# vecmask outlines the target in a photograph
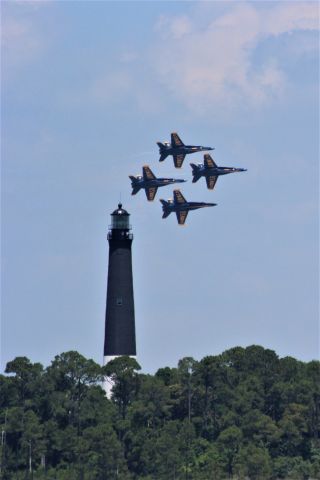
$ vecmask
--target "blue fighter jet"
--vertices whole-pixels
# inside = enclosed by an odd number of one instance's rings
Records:
[[[209,154],[204,154],[204,164],[200,164],[196,165],[191,163],[193,178],[193,183],[197,182],[203,175],[205,177],[208,189],[213,190],[217,181],[218,176],[236,172],[240,172],[247,171],[246,169],[240,168],[222,167],[218,167],[212,158]]]
[[[149,201],[153,201],[155,197],[158,187],[164,186],[175,183],[181,183],[187,181],[182,179],[166,178],[157,178],[153,173],[148,165],[144,165],[143,168],[143,176],[128,176],[131,180],[132,191],[132,195],[138,193],[141,188],[145,189],[146,196]]]
[[[174,164],[176,168],[181,168],[183,162],[186,155],[187,154],[195,153],[201,151],[207,151],[215,149],[211,147],[196,146],[188,145],[184,145],[177,133],[173,132],[171,135],[171,144],[168,142],[160,143],[162,142],[156,142],[159,147],[160,158],[159,161],[164,161],[168,155],[173,155]]]
[[[213,206],[218,205],[214,203],[194,202],[187,202],[179,189],[173,191],[174,197],[173,201],[172,199],[166,201],[160,198],[160,202],[162,203],[163,214],[162,218],[168,217],[170,213],[175,212],[176,214],[179,225],[184,225],[186,218],[188,214],[189,210],[195,210],[201,208]]]

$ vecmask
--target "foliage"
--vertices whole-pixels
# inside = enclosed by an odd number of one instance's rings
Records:
[[[208,356],[199,361],[186,357],[179,361],[177,368],[162,367],[153,376],[139,373],[140,365],[131,357],[118,357],[103,368],[73,350],[57,356],[46,370],[38,363],[33,364],[25,357],[19,357],[8,363],[4,375],[0,375],[1,479],[6,480],[144,480],[223,480],[227,478],[258,480],[289,478],[287,479],[320,479],[320,363],[315,361],[304,363],[290,357],[279,359],[275,352],[258,346],[251,346],[247,348],[235,347],[216,356]],[[106,398],[100,384],[106,375],[113,381],[112,400]]]

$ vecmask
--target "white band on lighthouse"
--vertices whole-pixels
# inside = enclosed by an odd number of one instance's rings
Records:
[[[110,377],[104,377],[104,379],[102,383],[102,387],[106,394],[106,396],[109,400],[111,397],[112,390],[114,383]],[[121,355],[115,355],[113,356],[104,356],[103,361],[103,366],[107,365],[109,362],[117,358],[121,357]],[[132,358],[136,359],[136,356],[131,356],[130,354],[130,358]]]

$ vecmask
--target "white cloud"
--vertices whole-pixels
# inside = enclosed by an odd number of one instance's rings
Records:
[[[155,27],[155,32],[161,32],[162,36],[164,34],[168,37],[172,37],[175,39],[179,39],[183,37],[192,31],[192,23],[190,19],[185,15],[178,17],[173,18],[169,18],[164,15],[161,15],[158,20]]]
[[[292,32],[296,30],[319,30],[319,3],[310,1],[308,2],[282,2],[275,8],[269,11],[266,15],[264,29],[266,34],[271,35],[279,35]]]
[[[202,112],[213,105],[222,104],[228,109],[244,101],[250,106],[258,106],[281,96],[285,89],[287,80],[285,72],[277,62],[275,58],[259,59],[259,65],[253,61],[253,53],[261,41],[267,38],[299,31],[310,31],[319,29],[318,14],[318,5],[314,2],[282,2],[268,5],[263,8],[244,3],[232,3],[229,11],[212,20],[208,19],[206,26],[199,27],[186,15],[179,17],[161,17],[156,26],[160,39],[152,52],[153,66],[160,80],[172,94],[194,111]],[[306,43],[307,47],[310,51],[310,43]],[[194,8],[201,8],[200,4]],[[313,48],[317,46],[315,41]]]

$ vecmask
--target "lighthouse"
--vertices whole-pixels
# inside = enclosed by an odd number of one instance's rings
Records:
[[[133,286],[132,263],[132,258],[131,249],[133,238],[129,221],[130,214],[123,208],[120,202],[117,209],[111,215],[111,224],[108,231],[109,253],[108,276],[105,322],[104,359],[104,365],[115,358],[123,355],[136,356],[135,323]],[[112,385],[107,378],[103,385],[108,397],[110,395]]]

